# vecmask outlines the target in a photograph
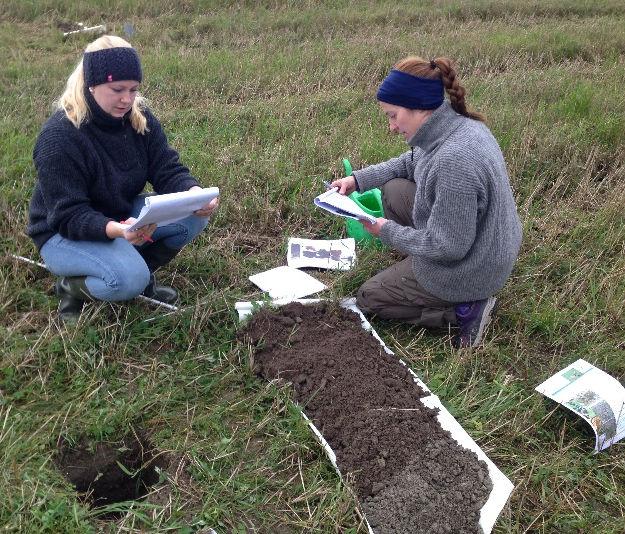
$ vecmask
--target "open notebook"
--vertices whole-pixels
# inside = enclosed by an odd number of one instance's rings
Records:
[[[336,215],[357,220],[366,220],[373,224],[376,224],[376,218],[362,210],[354,201],[347,196],[339,194],[337,188],[333,188],[315,197],[314,202],[317,206]]]

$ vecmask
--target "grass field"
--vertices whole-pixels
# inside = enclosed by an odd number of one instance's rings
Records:
[[[3,252],[0,263],[0,483],[0,525],[8,532],[198,532],[209,526],[220,532],[366,532],[354,502],[289,400],[288,387],[260,382],[250,370],[249,348],[237,340],[234,302],[260,296],[247,276],[284,263],[287,237],[335,238],[343,235],[343,223],[312,207],[322,181],[340,173],[340,159],[347,156],[356,168],[395,156],[406,148],[402,138],[391,136],[375,102],[375,89],[393,63],[407,54],[454,57],[471,106],[484,113],[504,151],[524,228],[524,244],[514,275],[500,295],[500,312],[481,349],[459,353],[450,349],[449,338],[404,325],[373,322],[385,342],[417,372],[516,487],[494,532],[621,533],[625,528],[625,460],[622,444],[592,457],[593,437],[581,424],[533,391],[537,383],[581,357],[619,378],[625,377],[625,97],[625,4],[620,0],[440,0],[212,2],[4,0],[0,6],[0,226]],[[143,90],[183,160],[206,186],[220,186],[223,204],[208,230],[160,275],[180,289],[185,310],[169,315],[137,301],[122,305],[92,305],[75,329],[58,324],[52,277],[45,270],[11,260],[9,253],[39,259],[25,232],[28,202],[36,177],[31,158],[34,139],[89,38],[61,39],[64,23],[107,24],[111,33],[121,34],[124,23],[131,23],[144,68]],[[177,460],[162,476],[163,492],[127,508],[118,521],[105,521],[81,502],[53,463],[59,440],[112,441],[133,429],[148,431],[155,446]],[[398,258],[388,251],[360,250],[358,266],[347,273],[317,273],[334,297],[352,296],[361,282]]]

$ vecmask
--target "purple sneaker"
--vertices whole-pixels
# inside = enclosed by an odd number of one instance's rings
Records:
[[[486,299],[460,304],[455,307],[455,311],[459,329],[459,333],[452,338],[452,345],[456,348],[463,348],[476,347],[482,339],[484,331],[491,319],[491,315],[496,303],[496,298],[492,296]]]

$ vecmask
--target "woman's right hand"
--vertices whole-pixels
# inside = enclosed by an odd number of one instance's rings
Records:
[[[356,181],[354,176],[350,174],[350,176],[343,178],[335,180],[331,183],[331,187],[337,187],[340,194],[344,195],[348,195],[356,190]]]
[[[123,238],[133,245],[138,246],[142,245],[151,240],[152,233],[156,230],[157,226],[156,224],[150,224],[142,227],[134,231],[129,231],[127,228],[137,220],[131,217],[121,223],[113,221],[109,221],[106,226],[106,233],[108,237],[112,239],[119,238]]]

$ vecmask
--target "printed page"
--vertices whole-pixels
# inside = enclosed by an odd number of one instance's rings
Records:
[[[269,294],[272,299],[283,299],[287,298],[296,299],[324,290],[327,286],[308,274],[292,267],[286,266],[281,266],[249,277],[250,281]]]
[[[584,360],[580,359],[557,373],[535,388],[539,392],[568,408],[589,423],[595,433],[596,438],[595,453],[605,449],[625,437],[625,389],[618,380]]]
[[[376,218],[366,213],[351,199],[347,196],[338,194],[336,187],[315,197],[314,202],[318,207],[337,215],[348,218],[359,220],[367,220],[373,224],[376,222]]]
[[[145,205],[142,209],[136,221],[127,229],[132,231],[151,223],[156,223],[160,226],[185,218],[208,203],[214,198],[219,196],[219,189],[215,187],[198,190],[160,195],[153,195],[145,198]]]
[[[288,265],[295,268],[309,267],[325,269],[348,270],[352,267],[355,261],[355,240],[351,238],[336,240],[314,240],[299,238],[290,238],[288,243],[287,260]]]

